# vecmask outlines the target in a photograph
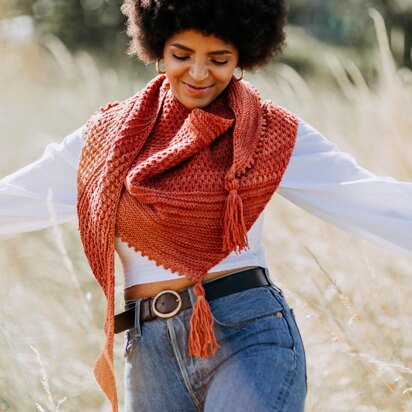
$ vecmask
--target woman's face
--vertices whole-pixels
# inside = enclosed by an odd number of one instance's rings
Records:
[[[206,36],[199,32],[192,30],[187,30],[173,35],[166,41],[163,52],[166,75],[170,83],[173,94],[186,108],[190,109],[207,106],[219,96],[229,83],[238,62],[238,51],[236,47],[212,35]]]

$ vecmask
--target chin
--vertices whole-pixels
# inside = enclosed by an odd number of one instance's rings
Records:
[[[181,100],[181,102],[187,109],[191,110],[195,108],[202,108],[207,106],[214,101],[209,99],[207,100],[203,100],[199,99],[198,101],[194,101],[191,99],[189,100]]]

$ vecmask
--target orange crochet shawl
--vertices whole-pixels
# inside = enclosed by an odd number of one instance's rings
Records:
[[[78,173],[78,206],[79,228],[85,252],[93,272],[104,292],[108,302],[105,325],[106,341],[105,347],[95,366],[96,379],[112,403],[113,410],[118,411],[113,362],[114,305],[114,245],[116,236],[158,264],[192,280],[197,298],[193,311],[189,341],[190,355],[207,358],[219,348],[214,335],[213,321],[201,282],[202,276],[234,250],[238,253],[248,247],[247,232],[260,214],[278,186],[292,153],[297,132],[297,118],[270,102],[261,103],[258,94],[247,82],[232,80],[225,91],[208,108],[188,110],[173,95],[165,76],[158,76],[136,95],[123,102],[109,105],[91,117],[86,127],[85,142],[81,155]]]

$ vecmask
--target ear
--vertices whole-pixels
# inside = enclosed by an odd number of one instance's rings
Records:
[[[156,70],[158,74],[165,74],[166,72],[165,68],[164,67],[164,61],[163,64],[163,68],[161,67],[161,63],[163,59],[163,56],[159,57],[158,57],[156,61]]]
[[[234,71],[233,73],[233,77],[238,81],[242,80],[244,76],[244,71],[242,67],[238,66],[237,66]],[[235,73],[238,69],[238,75],[235,75]]]

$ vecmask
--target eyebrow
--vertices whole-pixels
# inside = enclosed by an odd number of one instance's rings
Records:
[[[230,50],[226,50],[225,49],[221,50],[218,50],[207,53],[209,55],[218,55],[233,54]],[[195,51],[183,45],[178,43],[175,43],[170,46],[172,46],[189,52],[193,52]]]

